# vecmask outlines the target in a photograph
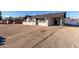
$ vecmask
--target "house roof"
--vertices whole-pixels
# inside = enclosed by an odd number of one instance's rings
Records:
[[[31,17],[32,18],[46,18],[44,17],[49,18],[58,17],[62,18],[66,18],[66,12],[62,12],[60,13],[52,13],[40,15],[36,15]]]

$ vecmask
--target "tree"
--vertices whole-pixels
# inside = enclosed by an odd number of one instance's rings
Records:
[[[11,18],[10,16],[8,20],[13,20],[12,16]]]
[[[66,13],[65,11],[64,16],[66,19]]]
[[[2,20],[2,14],[0,10],[0,20]]]
[[[66,18],[69,19],[70,19],[70,17]]]

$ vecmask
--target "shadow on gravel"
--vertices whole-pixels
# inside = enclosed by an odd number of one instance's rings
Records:
[[[4,45],[6,41],[6,38],[5,38],[1,36],[0,37],[0,45]]]

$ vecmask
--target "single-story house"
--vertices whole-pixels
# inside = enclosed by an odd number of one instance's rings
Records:
[[[66,12],[63,12],[59,13],[52,13],[40,15],[36,15],[29,17],[26,18],[23,22],[24,25],[34,25],[47,26],[52,26],[57,25],[55,26],[60,26],[64,25],[65,20],[66,16]]]
[[[68,25],[74,25],[72,26],[77,25],[79,26],[79,19],[65,19],[65,24]]]

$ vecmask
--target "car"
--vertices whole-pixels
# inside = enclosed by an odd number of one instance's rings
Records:
[[[0,36],[0,45],[4,45],[5,43],[5,38],[4,38]]]

